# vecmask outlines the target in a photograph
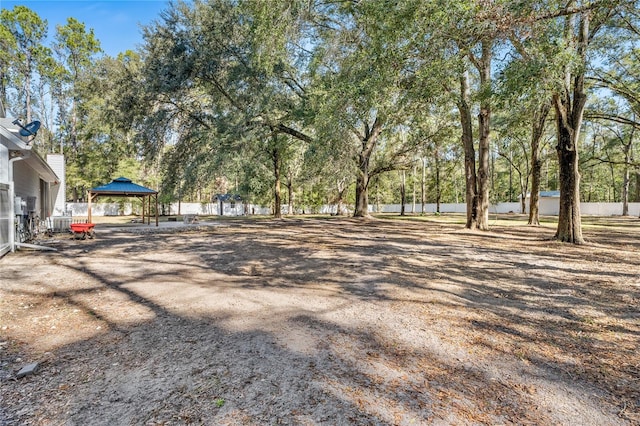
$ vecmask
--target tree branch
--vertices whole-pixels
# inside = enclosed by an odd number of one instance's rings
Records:
[[[287,134],[295,138],[308,143],[312,143],[313,139],[307,135],[299,131],[280,123],[275,126],[275,130],[281,133]]]
[[[618,115],[608,114],[596,112],[585,112],[585,118],[592,120],[598,119],[615,122],[622,124],[629,125],[636,129],[640,129],[640,122],[635,121]]]
[[[607,0],[602,0],[600,1],[596,1],[580,6],[572,7],[568,6],[546,14],[534,16],[532,21],[541,21],[545,20],[552,19],[564,16],[572,15],[596,9],[601,6],[611,2]]]

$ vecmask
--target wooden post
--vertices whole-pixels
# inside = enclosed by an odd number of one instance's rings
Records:
[[[156,214],[156,227],[160,226],[159,225],[158,208],[158,195],[156,192],[155,196]]]
[[[87,221],[88,223],[92,223],[92,197],[91,190],[88,190],[87,192],[88,204],[88,212]]]

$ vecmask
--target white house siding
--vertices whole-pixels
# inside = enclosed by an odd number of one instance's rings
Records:
[[[57,186],[57,193],[52,201],[53,202],[51,215],[56,216],[60,216],[65,214],[65,206],[66,198],[65,200],[66,186],[66,174],[64,156],[60,154],[47,154],[47,162],[53,171],[59,178],[59,183]]]
[[[23,198],[25,200],[29,197],[35,197],[35,206],[34,210],[38,216],[42,214],[43,204],[40,177],[23,161],[18,161],[13,164],[14,172],[14,186],[15,196]]]
[[[0,257],[11,250],[10,233],[10,228],[13,222],[11,216],[11,207],[10,186],[4,183],[0,183]]]
[[[9,168],[9,149],[0,143],[0,257],[11,250],[10,237],[10,228],[12,225],[11,211],[10,182],[8,170]]]
[[[9,151],[7,147],[0,143],[0,183],[8,184],[10,183],[9,170]]]
[[[52,208],[51,197],[52,193],[52,184],[56,188],[59,179],[52,170],[36,152],[31,150],[25,140],[20,138],[18,128],[11,119],[4,117],[4,114],[0,114],[0,255],[5,253],[7,244],[14,250],[16,241],[14,230],[15,214],[15,197],[19,197],[26,201],[28,210],[39,216],[43,219],[48,216]],[[16,154],[15,160],[8,157],[15,152]]]

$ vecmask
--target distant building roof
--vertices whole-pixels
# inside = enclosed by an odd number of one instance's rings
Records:
[[[236,194],[230,194],[226,193],[228,194],[216,194],[212,197],[212,201],[219,201],[226,202],[230,201],[233,202],[233,201],[237,202],[242,201],[242,197],[240,195]]]
[[[108,184],[92,188],[90,192],[94,194],[105,195],[116,195],[123,196],[130,195],[134,196],[139,195],[146,195],[157,194],[157,191],[150,189],[134,183],[130,179],[123,177],[119,177]]]
[[[542,198],[559,198],[560,196],[560,191],[558,190],[553,190],[551,191],[540,191],[539,193],[539,197]],[[531,194],[529,193],[528,194],[527,192],[526,197],[528,200],[531,196]],[[521,195],[520,198],[522,197]]]

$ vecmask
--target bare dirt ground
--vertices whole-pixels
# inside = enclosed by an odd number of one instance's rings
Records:
[[[441,221],[321,219],[306,219],[222,221],[209,226],[170,229],[120,230],[98,228],[96,240],[74,240],[64,236],[50,242],[59,252],[20,252],[0,258],[0,425],[278,425],[460,425],[497,424],[640,425],[640,221],[636,218],[600,219],[584,230],[588,245],[574,246],[552,242],[553,228],[531,228],[515,224],[494,226],[488,234],[465,231],[460,225]],[[31,361],[41,363],[35,374],[16,380],[16,372]]]

